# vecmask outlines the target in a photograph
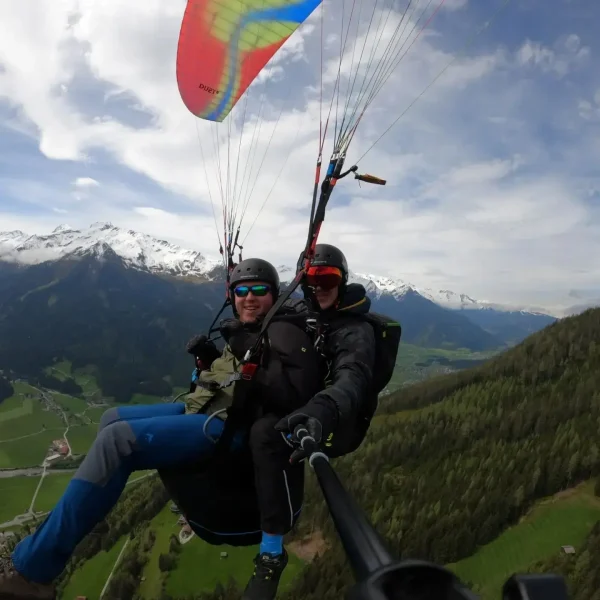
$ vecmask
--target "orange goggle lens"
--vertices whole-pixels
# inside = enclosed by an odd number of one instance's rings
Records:
[[[307,272],[307,282],[309,286],[315,287],[319,287],[323,289],[331,289],[337,287],[342,283],[343,277],[341,270],[337,267],[323,266],[317,266],[315,267],[310,267]]]

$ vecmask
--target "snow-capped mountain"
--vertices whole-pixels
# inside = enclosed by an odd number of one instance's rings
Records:
[[[220,260],[214,260],[206,257],[197,251],[189,250],[145,234],[116,227],[109,223],[93,223],[87,230],[78,230],[66,225],[60,225],[48,235],[30,235],[20,231],[0,232],[0,260],[28,264],[37,264],[70,256],[74,257],[93,254],[101,258],[108,247],[117,254],[129,267],[154,273],[165,273],[178,276],[193,276],[211,279],[210,274],[214,268],[222,264]]]
[[[370,294],[378,299],[384,294],[389,294],[397,300],[409,291],[415,292],[437,304],[442,307],[457,310],[485,310],[483,309],[516,312],[520,312],[528,314],[546,314],[541,308],[504,305],[483,300],[477,300],[466,294],[444,289],[436,290],[419,286],[397,279],[369,274],[350,273],[349,281],[362,284]]]
[[[378,300],[384,295],[388,295],[399,301],[408,291],[415,292],[443,307],[456,309],[465,308],[486,308],[487,303],[478,302],[465,294],[460,294],[447,290],[436,291],[429,288],[423,288],[399,279],[393,279],[388,277],[371,274],[356,273],[351,271],[349,277],[349,283],[358,283],[364,286],[369,296]],[[294,269],[283,264],[277,267],[281,280],[286,283],[291,282],[295,273]]]
[[[432,301],[441,306],[448,308],[458,309],[463,308],[477,308],[484,307],[487,303],[478,302],[466,294],[459,294],[449,290],[433,290],[429,288],[425,288],[397,279],[368,274],[351,273],[350,278],[351,282],[361,283],[369,292],[379,298],[382,294],[386,293],[391,295],[397,299],[403,296],[407,291],[411,290]]]
[[[372,300],[372,309],[403,322],[403,337],[407,342],[434,347],[444,347],[448,344],[479,351],[517,342],[555,321],[554,317],[523,307],[510,307],[476,300],[469,296],[448,290],[435,290],[421,287],[405,281],[371,274],[350,273],[350,282],[363,284]],[[21,231],[0,232],[0,262],[10,262],[22,265],[39,265],[44,262],[52,272],[53,264],[64,258],[93,258],[109,264],[115,255],[120,258],[124,268],[134,277],[136,273],[165,274],[178,278],[190,277],[217,283],[224,277],[221,261],[145,234],[116,227],[109,223],[96,223],[84,230],[75,229],[67,225],[61,225],[48,235],[30,235]],[[282,283],[289,283],[295,275],[295,266],[281,265],[278,269]],[[197,306],[215,304],[214,290],[207,285]],[[31,278],[42,277],[47,270],[42,269],[38,275],[32,274]]]
[[[431,323],[445,320],[439,312],[440,308],[448,309],[453,315],[452,321],[457,330],[465,330],[466,325],[464,319],[479,327],[481,333],[491,334],[497,339],[510,344],[520,341],[532,333],[554,322],[556,318],[540,310],[529,307],[516,307],[476,300],[465,294],[459,294],[447,289],[437,290],[421,287],[405,281],[377,275],[350,272],[349,283],[359,283],[363,285],[372,301],[372,307],[375,312],[383,312],[394,318],[403,318],[406,325],[406,318],[415,319],[420,323],[427,321]],[[281,265],[278,269],[282,282],[289,283],[293,278],[295,270]],[[417,338],[417,331],[410,332]],[[485,340],[479,340],[484,345]]]
[[[454,310],[494,310],[504,312],[518,312],[523,314],[540,315],[548,314],[541,309],[530,307],[504,305],[475,299],[464,293],[457,293],[450,290],[437,290],[421,287],[402,280],[383,276],[350,272],[349,277],[349,283],[358,283],[364,286],[369,296],[374,299],[379,300],[384,296],[389,296],[398,301],[409,292],[414,292],[442,307]],[[290,267],[282,265],[277,268],[282,281],[288,283],[292,281],[295,271]]]
[[[449,310],[457,316],[465,317],[484,331],[507,343],[515,343],[555,321],[555,317],[528,307],[517,307],[505,306],[489,302],[476,300],[465,294],[459,294],[447,289],[437,290],[419,287],[404,281],[368,274],[350,273],[349,281],[359,283],[365,287],[373,302],[373,310],[386,312],[391,316],[408,302],[413,305],[419,301],[420,309],[428,312],[423,303]],[[434,318],[431,313],[428,318]]]
[[[0,232],[0,260],[28,264],[38,264],[43,262],[57,260],[66,256],[75,257],[91,254],[101,258],[108,248],[119,256],[129,267],[153,273],[162,273],[178,276],[188,276],[212,279],[219,276],[214,269],[223,265],[219,259],[207,257],[194,250],[190,250],[146,234],[120,228],[104,222],[98,222],[83,230],[74,229],[68,225],[60,225],[48,235],[30,235],[21,231]],[[350,281],[363,284],[369,295],[377,300],[387,296],[399,301],[409,292],[414,292],[442,307],[457,310],[477,310],[486,309],[496,311],[537,315],[546,313],[535,308],[508,306],[474,299],[468,295],[447,290],[437,290],[426,288],[398,279],[370,274],[350,273]],[[282,282],[291,282],[295,273],[295,267],[280,265],[278,269]]]
[[[356,273],[351,271],[349,275],[349,282],[362,284],[370,297],[376,300],[380,300],[382,296],[386,295],[390,296],[396,300],[400,300],[408,292],[415,292],[441,306],[454,309],[465,308],[477,308],[484,307],[486,303],[481,303],[464,294],[460,294],[447,290],[441,290],[437,292],[428,288],[422,288],[402,280],[371,274]],[[281,280],[285,283],[290,283],[295,275],[295,269],[284,265],[277,266]]]

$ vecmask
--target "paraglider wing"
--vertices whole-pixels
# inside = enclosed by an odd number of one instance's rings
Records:
[[[226,117],[244,92],[265,65],[298,27],[314,10],[322,0],[188,0],[181,27],[177,55],[177,82],[183,102],[194,115],[204,119],[220,122]]]

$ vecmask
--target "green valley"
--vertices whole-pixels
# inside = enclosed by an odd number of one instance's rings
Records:
[[[387,392],[392,392],[404,387],[436,376],[450,373],[459,370],[471,368],[480,364],[498,354],[499,350],[475,352],[465,349],[453,350],[428,348],[402,342],[398,355],[395,372],[387,388]]]
[[[403,345],[395,378],[399,388],[384,396],[365,443],[354,454],[334,460],[336,471],[399,558],[426,558],[448,566],[487,600],[498,597],[500,584],[513,572],[555,566],[570,576],[576,563],[584,573],[579,550],[594,545],[594,526],[600,519],[600,501],[593,490],[600,471],[600,443],[596,440],[600,421],[600,363],[600,309],[556,323],[495,357],[456,351],[433,351]],[[61,582],[62,599],[81,593],[91,598],[108,583],[103,599],[134,598],[141,600],[236,599],[251,569],[255,548],[210,547],[194,536],[182,545],[178,540],[182,528],[156,475],[135,481],[132,475],[127,491],[99,530],[90,535],[71,562]],[[308,557],[300,551],[291,562],[279,597],[289,600],[327,600],[341,597],[352,578],[314,475],[307,476],[304,515],[286,543],[292,548],[320,540]],[[84,452],[103,406],[89,406],[89,401],[59,392],[54,403],[65,414],[59,432],[69,425],[68,440]],[[0,480],[12,500],[4,515],[27,510],[39,482],[39,475]],[[71,473],[47,474],[38,490],[34,510],[46,512],[68,483]],[[34,393],[21,382],[17,397],[5,402],[3,412],[14,421],[36,414]],[[434,367],[451,371],[409,384],[415,370]],[[574,546],[575,557],[561,557],[561,546]]]

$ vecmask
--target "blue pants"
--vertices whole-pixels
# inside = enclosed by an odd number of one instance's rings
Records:
[[[202,414],[184,414],[185,406],[182,402],[151,405],[135,405],[108,409],[102,417],[97,437],[59,502],[33,534],[26,537],[17,545],[12,556],[15,567],[27,579],[40,583],[49,583],[63,571],[76,546],[110,511],[119,498],[132,471],[167,467],[191,459],[198,459],[212,450],[214,444],[202,431],[208,417]],[[211,438],[217,439],[223,431],[224,422],[213,417],[205,430]],[[241,436],[235,437],[232,446],[241,445]]]

